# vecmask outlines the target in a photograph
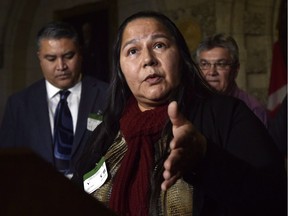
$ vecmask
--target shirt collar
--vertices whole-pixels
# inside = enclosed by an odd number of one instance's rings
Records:
[[[60,89],[51,84],[49,81],[45,80],[47,92],[47,95],[48,99],[51,99],[58,94],[59,91],[63,89]],[[73,93],[79,95],[77,94],[81,92],[81,87],[82,83],[81,80],[78,82],[72,87],[68,89],[71,93],[72,95]]]

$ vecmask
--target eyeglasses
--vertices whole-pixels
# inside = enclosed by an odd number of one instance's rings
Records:
[[[199,63],[199,67],[203,70],[206,70],[210,69],[213,64],[213,67],[216,67],[217,70],[224,70],[228,68],[228,66],[229,66],[233,65],[231,63],[223,62],[218,62],[212,63],[204,61],[203,61]]]

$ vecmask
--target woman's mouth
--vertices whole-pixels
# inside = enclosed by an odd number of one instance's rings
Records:
[[[161,82],[163,78],[161,76],[154,74],[155,75],[150,75],[145,78],[145,82],[147,82],[152,85],[157,84]]]

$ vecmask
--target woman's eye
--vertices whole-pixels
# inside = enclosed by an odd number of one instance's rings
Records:
[[[137,52],[136,49],[130,49],[128,52],[129,55],[133,55]]]
[[[157,43],[155,46],[155,48],[159,48],[157,49],[165,47],[165,45],[161,43]]]

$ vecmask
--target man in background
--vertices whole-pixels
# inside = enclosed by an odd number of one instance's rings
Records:
[[[57,170],[69,177],[73,174],[75,161],[81,153],[83,145],[88,138],[90,133],[101,121],[101,113],[105,105],[107,84],[103,82],[82,74],[82,55],[78,35],[74,28],[67,23],[59,22],[50,22],[39,31],[37,36],[38,56],[44,78],[34,83],[30,86],[20,92],[9,97],[0,130],[0,147],[26,147],[31,149],[42,158],[54,165]]]
[[[205,38],[199,45],[196,51],[196,60],[201,70],[204,77],[211,87],[220,93],[238,98],[246,103],[246,104],[263,123],[267,128],[267,113],[266,109],[257,99],[241,89],[237,85],[236,80],[239,69],[240,69],[239,54],[238,46],[235,40],[230,36],[223,34],[217,34],[212,36]]]

